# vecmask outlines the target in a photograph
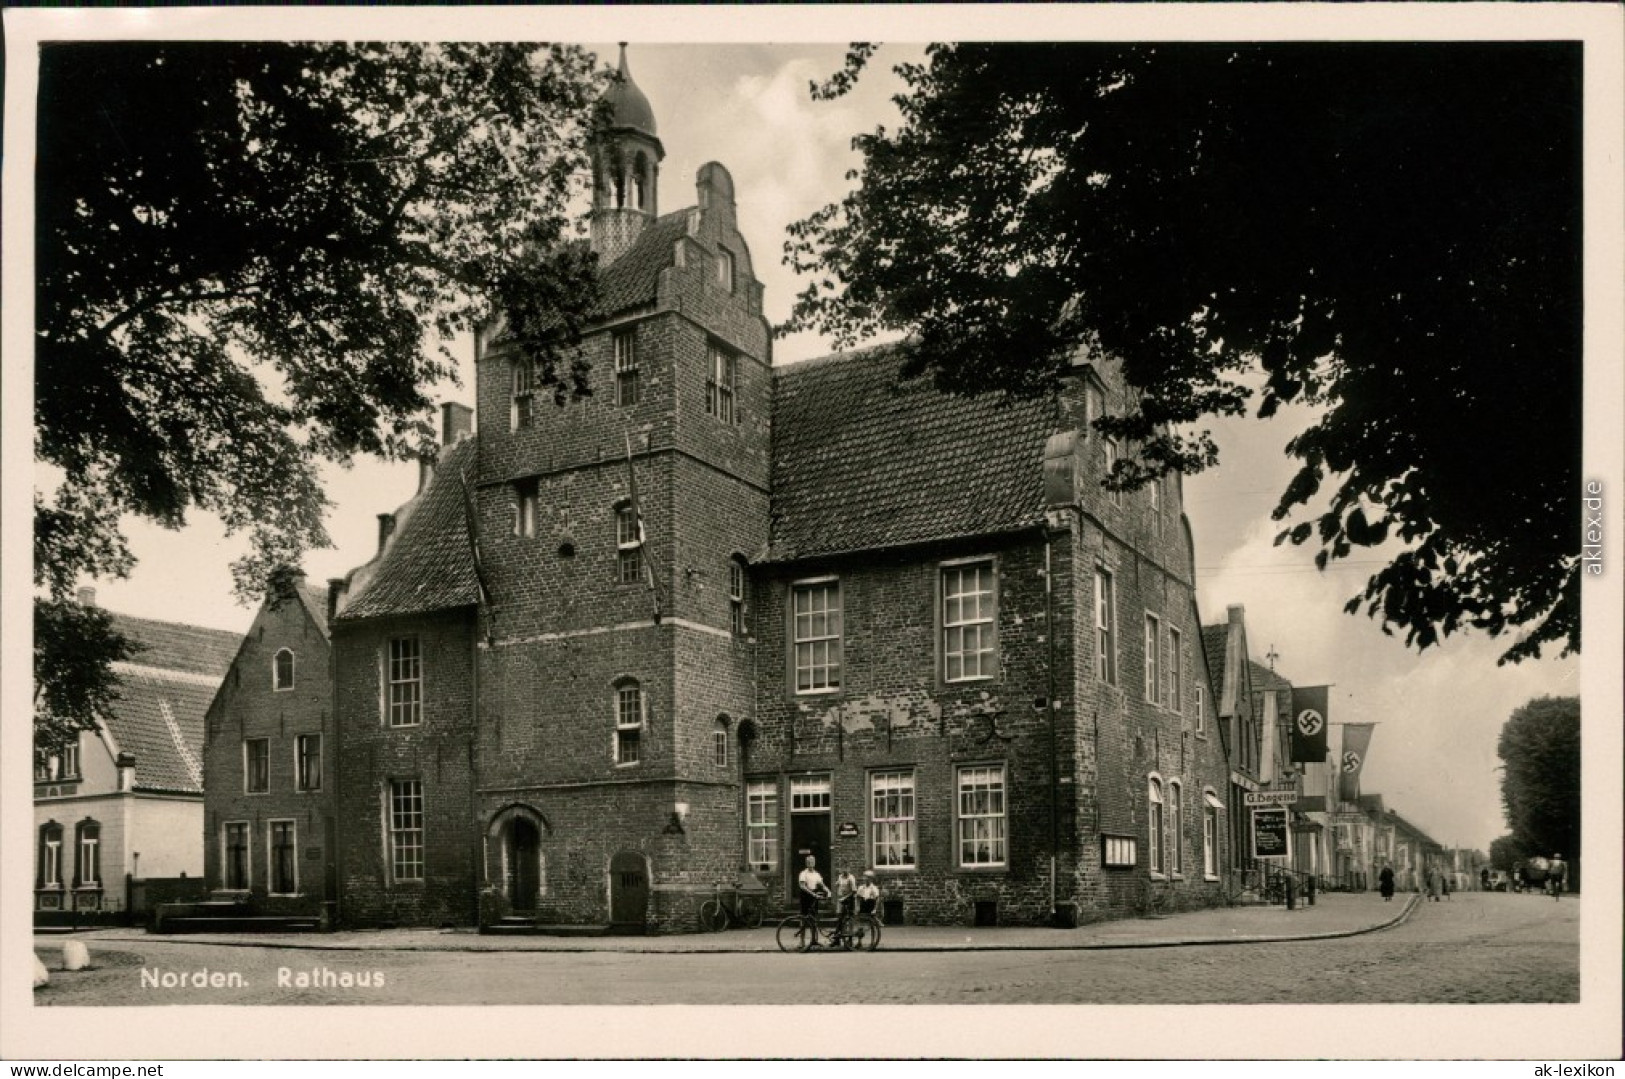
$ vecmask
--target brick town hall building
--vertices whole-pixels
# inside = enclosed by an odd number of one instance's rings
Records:
[[[411,502],[381,519],[378,556],[330,588],[338,914],[345,924],[466,924],[500,914],[655,931],[694,930],[699,901],[747,871],[787,902],[806,851],[825,871],[875,869],[894,915],[910,921],[1035,923],[1142,909],[1149,897],[1192,905],[1213,900],[1231,856],[1227,756],[1194,601],[1194,555],[1177,480],[1115,496],[1098,483],[1118,449],[1087,422],[1126,403],[1115,364],[1081,357],[1066,388],[1051,400],[957,399],[897,378],[898,356],[886,347],[777,367],[729,172],[714,162],[697,171],[695,205],[661,215],[655,201],[663,149],[648,99],[627,76],[611,91],[616,123],[596,152],[591,240],[603,266],[602,303],[584,342],[594,395],[561,408],[543,400],[498,326],[476,341],[478,432],[466,408],[445,406],[445,445]]]

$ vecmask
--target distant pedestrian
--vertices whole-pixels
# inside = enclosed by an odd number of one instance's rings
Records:
[[[1425,871],[1425,885],[1427,898],[1432,901],[1437,902],[1441,900],[1441,875],[1437,867],[1429,865]]]
[[[1395,875],[1391,866],[1384,864],[1379,874],[1379,886],[1381,894],[1385,902],[1392,900],[1395,889]]]
[[[1555,902],[1559,901],[1566,884],[1567,867],[1560,852],[1554,854],[1548,870],[1548,885]]]
[[[1481,891],[1491,891],[1491,875],[1488,867],[1482,867],[1480,874]]]

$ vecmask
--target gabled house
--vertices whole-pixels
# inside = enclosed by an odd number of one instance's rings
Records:
[[[1258,711],[1263,697],[1254,694],[1254,673],[1246,633],[1244,607],[1231,604],[1225,622],[1201,627],[1203,648],[1214,677],[1217,696],[1215,712],[1227,735],[1229,775],[1226,796],[1231,858],[1226,868],[1237,873],[1255,868],[1250,832],[1251,814],[1245,795],[1265,789],[1264,758],[1265,748],[1264,725]]]
[[[68,911],[127,913],[136,882],[186,877],[197,880],[203,873],[203,751],[205,712],[240,640],[239,634],[113,613],[113,627],[140,647],[130,660],[114,664],[120,695],[102,729],[81,734],[75,744],[36,756],[34,792],[35,862],[34,910],[46,919]],[[94,606],[95,590],[84,587],[79,594],[80,604]]]
[[[206,878],[212,891],[235,894],[267,914],[319,914],[332,891],[333,812],[332,681],[325,592],[306,585],[303,572],[291,568],[274,575],[271,588],[208,709],[203,759],[206,779],[203,852]]]

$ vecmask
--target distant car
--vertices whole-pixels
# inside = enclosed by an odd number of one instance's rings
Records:
[[[1488,890],[1499,892],[1507,892],[1511,884],[1510,875],[1504,871],[1493,871],[1490,876]]]

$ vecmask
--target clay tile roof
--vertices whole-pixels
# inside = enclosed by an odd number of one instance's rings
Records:
[[[317,627],[324,637],[329,636],[329,628],[327,618],[327,592],[325,588],[303,583],[298,586],[298,595],[302,604]]]
[[[222,679],[234,659],[242,638],[241,634],[178,623],[165,622],[108,612],[117,631],[140,644],[143,648],[128,661],[139,665],[213,676]]]
[[[1224,676],[1228,630],[1228,623],[1201,626],[1202,647],[1211,671],[1222,680]]]
[[[1268,690],[1274,690],[1290,692],[1293,687],[1292,683],[1268,667],[1250,660],[1253,688],[1255,692],[1262,692]]]
[[[468,438],[443,451],[429,484],[397,516],[397,530],[357,593],[351,596],[338,613],[339,622],[476,605],[479,596],[468,532],[463,488],[460,477],[465,468],[472,473],[476,439]]]
[[[600,299],[592,315],[599,318],[611,316],[630,309],[651,304],[656,300],[660,272],[673,264],[675,243],[686,234],[688,217],[694,210],[684,209],[663,215],[645,225],[633,245],[600,272]]]
[[[771,562],[1021,530],[1043,521],[1042,460],[1045,440],[1057,427],[1051,401],[1020,400],[993,393],[970,398],[939,393],[926,378],[898,382],[900,355],[893,345],[793,364],[775,372]]]
[[[144,647],[127,661],[116,664],[120,697],[114,704],[106,724],[118,749],[136,757],[136,790],[201,793],[203,789],[201,762],[206,712],[242,641],[239,633],[140,618],[109,612],[117,630]]]

